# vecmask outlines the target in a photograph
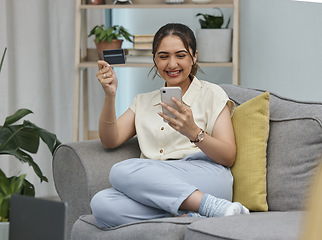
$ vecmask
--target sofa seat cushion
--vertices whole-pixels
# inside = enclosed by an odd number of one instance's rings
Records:
[[[208,240],[224,239],[245,240],[261,239],[270,240],[282,239],[285,240],[295,240],[299,238],[301,227],[301,223],[303,212],[299,211],[295,212],[258,212],[247,215],[237,215],[228,217],[216,218],[209,218],[201,221],[195,222],[188,226],[185,235],[185,240],[193,240],[197,239]]]
[[[165,218],[145,221],[135,222],[137,223],[124,224],[113,228],[103,229],[96,227],[95,222],[93,215],[84,215],[80,216],[73,226],[71,236],[71,240],[107,240],[105,239],[114,240],[160,240],[169,240],[184,239],[184,234],[187,226],[193,222],[202,220],[202,218],[193,218],[183,217]]]

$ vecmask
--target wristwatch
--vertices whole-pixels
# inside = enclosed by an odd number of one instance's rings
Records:
[[[204,140],[204,132],[201,128],[200,130],[201,130],[198,134],[196,139],[194,140],[190,140],[191,144],[192,143],[200,142]]]

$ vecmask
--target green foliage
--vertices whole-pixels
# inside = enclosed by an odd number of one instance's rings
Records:
[[[222,10],[219,8],[215,8],[218,9],[222,15],[218,16],[207,14],[198,13],[196,16],[196,17],[201,16],[203,17],[203,19],[199,19],[199,22],[202,29],[220,29],[224,23],[224,16]],[[230,18],[229,18],[225,28],[228,28],[230,22]]]
[[[128,32],[125,28],[121,26],[115,25],[106,29],[104,25],[100,25],[100,26],[97,25],[91,30],[88,36],[89,37],[93,35],[95,36],[95,39],[96,43],[103,42],[105,41],[110,42],[114,39],[119,39],[123,37],[127,40],[131,42],[133,42],[133,40],[131,38],[133,35]]]
[[[39,167],[33,160],[33,158],[26,152],[33,153],[37,153],[39,147],[40,139],[47,145],[52,154],[53,154],[55,150],[61,143],[57,138],[55,134],[51,133],[46,130],[39,127],[29,121],[25,120],[22,124],[12,125],[19,120],[32,112],[27,109],[20,109],[14,114],[6,118],[5,123],[0,128],[0,155],[3,154],[15,156],[19,160],[24,163],[28,163],[34,170],[40,180],[48,182],[48,180],[42,173]]]
[[[45,143],[53,155],[56,148],[61,144],[55,134],[51,133],[46,130],[39,127],[29,121],[24,120],[22,124],[13,124],[32,112],[27,109],[21,109],[12,115],[7,117],[4,123],[0,128],[0,155],[13,155],[23,163],[28,163],[33,169],[39,178],[41,182],[44,181],[48,182],[48,179],[43,174],[38,165],[28,153],[36,154],[38,151],[40,139]],[[15,176],[8,178],[0,169],[0,222],[5,222],[9,220],[10,200],[12,194],[18,194],[31,196],[35,196],[34,185],[25,179],[26,175]]]
[[[25,195],[30,196],[35,196],[35,191],[34,187],[30,182],[25,179],[26,175],[25,174],[18,176],[14,176],[9,178],[5,175],[1,169],[0,170],[0,222],[8,222],[9,220],[10,203],[10,199],[13,194]]]

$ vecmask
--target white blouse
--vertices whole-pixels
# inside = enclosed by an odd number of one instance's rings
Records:
[[[174,159],[181,159],[190,154],[200,151],[201,150],[186,137],[169,126],[158,113],[162,111],[161,106],[161,101],[160,90],[150,92],[137,95],[129,108],[135,113],[135,124],[137,136],[141,152],[141,157],[145,158],[161,160]],[[182,98],[183,102],[192,109],[193,116],[196,124],[208,134],[211,135],[216,120],[221,112],[227,104],[230,110],[232,115],[235,107],[234,103],[230,101],[227,95],[221,87],[215,84],[200,80],[194,78],[188,89]]]

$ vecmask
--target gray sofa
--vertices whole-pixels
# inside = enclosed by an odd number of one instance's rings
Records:
[[[89,203],[93,195],[100,190],[110,187],[108,180],[109,171],[113,164],[126,159],[139,156],[140,151],[135,137],[115,150],[107,150],[102,147],[99,140],[84,141],[61,145],[55,152],[53,160],[53,169],[56,188],[61,200],[67,202],[69,207],[68,220],[68,232],[73,240],[92,239],[151,239],[155,240],[162,239],[248,239],[297,239],[300,234],[308,188],[322,154],[322,103],[317,103],[296,101],[284,98],[271,93],[270,100],[270,128],[267,152],[267,199],[269,212],[253,212],[249,215],[244,215],[216,218],[172,218],[158,219],[123,225],[112,229],[104,230],[97,228],[89,207]],[[264,92],[232,85],[222,85],[230,98],[238,105]]]

